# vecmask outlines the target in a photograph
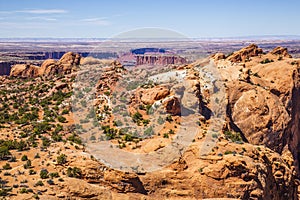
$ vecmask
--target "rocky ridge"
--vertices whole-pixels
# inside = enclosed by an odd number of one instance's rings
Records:
[[[48,59],[44,61],[40,67],[34,65],[26,64],[18,64],[14,65],[11,69],[10,76],[19,77],[30,77],[45,76],[49,76],[57,74],[68,74],[76,70],[76,67],[80,64],[81,56],[72,52],[67,52],[69,53],[66,53],[57,61],[53,59]]]

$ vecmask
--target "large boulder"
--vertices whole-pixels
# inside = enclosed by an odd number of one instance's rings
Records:
[[[142,89],[141,94],[141,100],[144,104],[148,105],[147,104],[151,105],[156,101],[163,99],[169,95],[170,94],[170,90],[168,88],[160,86],[156,87],[147,89]]]
[[[39,67],[34,65],[26,64],[15,64],[11,69],[10,76],[19,77],[35,77],[39,75]]]

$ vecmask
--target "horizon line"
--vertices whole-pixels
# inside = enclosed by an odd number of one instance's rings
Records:
[[[50,37],[4,37],[0,37],[0,40],[46,40],[65,39],[69,39],[67,40],[74,39],[90,39],[94,40],[98,39],[103,40],[112,39],[116,40],[139,39],[137,40],[146,39],[153,39],[151,40],[160,39],[169,39],[176,40],[201,39],[205,40],[210,39],[248,39],[253,38],[251,39],[270,38],[274,38],[278,39],[282,38],[295,38],[300,39],[300,34],[298,35],[294,34],[296,35],[257,35],[237,36],[225,36],[205,37],[185,37],[187,38],[181,37],[163,37],[159,38],[159,37],[154,38],[138,37],[134,38],[128,37],[129,38],[107,37]]]

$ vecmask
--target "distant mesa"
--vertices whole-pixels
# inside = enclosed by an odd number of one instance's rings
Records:
[[[138,54],[153,53],[166,53],[166,50],[161,48],[141,48],[137,49],[131,50],[131,53],[134,54]]]
[[[127,66],[152,65],[168,65],[172,64],[177,65],[186,64],[187,60],[181,56],[177,55],[173,52],[166,50],[162,48],[137,48],[139,49],[134,49],[129,52],[131,53],[122,54],[124,55],[120,56],[118,60],[124,65]]]

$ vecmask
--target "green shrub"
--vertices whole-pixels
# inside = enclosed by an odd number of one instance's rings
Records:
[[[36,182],[34,186],[36,187],[37,186],[44,186],[43,182],[40,180]]]
[[[267,58],[259,63],[264,64],[265,64],[269,63],[274,62],[274,61]]]
[[[7,164],[3,165],[3,169],[6,170],[12,169],[12,168],[9,163],[5,163]]]
[[[65,164],[66,162],[67,164],[67,156],[64,154],[59,154],[61,155],[57,156],[57,160],[56,158],[58,164],[61,165]]]
[[[233,132],[229,131],[225,131],[224,134],[227,140],[231,140],[233,142],[241,142],[243,141],[241,136],[240,133]]]
[[[27,189],[23,187],[22,187],[19,192],[22,194],[24,193],[28,193]]]
[[[133,114],[132,117],[133,122],[138,123],[142,120],[143,120],[142,116],[143,115],[138,112],[137,112]]]
[[[62,116],[58,116],[57,118],[59,122],[64,123],[68,122],[67,121],[66,118]]]
[[[49,147],[51,143],[51,142],[48,138],[44,137],[42,137],[42,146],[45,147]]]
[[[160,115],[157,121],[158,124],[161,125],[164,123],[164,120]]]
[[[9,148],[6,146],[1,146],[0,149],[0,160],[4,160],[5,159],[12,154],[9,152]]]
[[[37,154],[33,157],[36,159],[41,157],[40,156],[39,153],[35,153]]]
[[[126,134],[123,136],[123,140],[128,141],[133,141],[134,138],[133,137],[131,134]]]
[[[80,145],[81,143],[82,145],[82,141],[81,138],[74,133],[66,139],[68,139],[68,140],[75,143]]]
[[[62,111],[62,115],[69,114],[69,110],[65,109]]]
[[[26,164],[23,165],[25,169],[27,169],[31,167],[31,162],[32,161],[28,160],[27,159]]]
[[[58,172],[53,172],[48,175],[53,179],[54,178],[58,178],[59,176]]]
[[[69,167],[67,170],[67,175],[68,177],[81,178],[82,174],[82,172],[80,168],[75,167],[71,168],[73,167]]]
[[[8,193],[8,189],[2,188],[4,189],[0,189],[0,196],[3,196],[1,197],[6,196],[10,193]]]
[[[40,178],[45,179],[49,178],[49,173],[46,169],[42,169],[40,172]]]
[[[23,155],[21,158],[22,161],[27,161],[28,159],[27,155]]]

